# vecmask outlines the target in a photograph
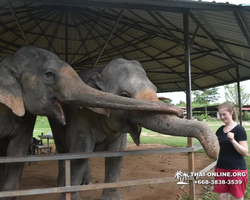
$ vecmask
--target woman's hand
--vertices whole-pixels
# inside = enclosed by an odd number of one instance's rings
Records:
[[[230,132],[229,133],[228,131],[227,136],[230,140],[231,143],[235,142],[234,141],[234,133]]]

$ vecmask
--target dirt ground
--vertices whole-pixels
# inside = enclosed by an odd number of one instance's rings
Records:
[[[123,164],[120,181],[170,177],[174,177],[176,172],[180,170],[187,173],[188,171],[187,153],[176,153],[174,154],[156,154],[132,156],[126,156]],[[177,179],[176,182],[137,186],[132,186],[120,188],[120,191],[124,200],[176,200],[178,195],[189,195],[189,189],[188,185],[181,189],[181,185],[177,185]],[[30,166],[26,163],[22,177],[20,189],[29,189],[42,188],[55,187],[56,179],[58,170],[56,161],[49,161],[45,162],[38,162]],[[95,158],[90,161],[92,175],[94,179],[94,183],[102,183],[104,178],[104,158]],[[206,154],[200,153],[195,153],[195,172],[197,172],[210,164],[213,160],[209,159]],[[21,200],[59,200],[60,194],[45,194],[41,195],[25,196],[19,198]],[[90,190],[88,191],[79,192],[83,200],[99,200],[103,190]],[[128,149],[166,148],[166,146],[160,145],[142,145],[138,147],[134,145],[128,145]],[[195,185],[196,191],[196,197],[201,197],[202,195],[203,186],[199,185]]]

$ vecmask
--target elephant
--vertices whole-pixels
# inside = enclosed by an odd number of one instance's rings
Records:
[[[121,97],[94,89],[85,84],[71,66],[62,60],[55,54],[47,50],[30,45],[22,47],[13,54],[2,59],[0,63],[0,156],[22,156],[26,155],[28,150],[30,139],[32,135],[37,114],[38,115],[51,117],[61,125],[66,125],[65,115],[63,111],[62,105],[70,104],[97,109],[108,108],[116,109],[139,110],[154,110],[181,115],[182,111],[174,106],[148,101],[142,101]],[[18,190],[24,163],[8,163],[6,164],[0,164],[0,191]],[[10,197],[2,199],[18,199],[18,197]]]
[[[63,126],[53,119],[49,118],[49,122],[53,133],[54,139],[58,153],[90,152],[95,151],[117,151],[125,148],[127,141],[127,133],[129,133],[138,146],[140,143],[140,135],[142,126],[165,134],[195,137],[200,140],[209,156],[213,158],[217,156],[219,147],[217,139],[213,131],[207,126],[201,123],[194,124],[194,121],[181,119],[174,115],[166,115],[158,112],[136,111],[108,109],[83,108],[80,106],[68,104],[64,108],[66,117],[67,125]],[[103,68],[93,68],[81,71],[78,74],[85,83],[92,87],[102,91],[132,99],[136,99],[154,101],[159,101],[156,93],[157,90],[155,86],[148,78],[145,71],[142,66],[138,61],[119,58],[111,61]],[[92,180],[89,167],[89,159],[83,159],[81,160],[71,160],[71,185],[89,184]],[[118,182],[123,161],[123,157],[105,157],[105,182]],[[123,198],[117,188],[109,188],[103,190],[101,200],[118,200]],[[59,170],[57,182],[58,186],[65,186],[65,175],[64,162],[59,160]],[[79,191],[71,194],[71,200],[80,200]],[[193,131],[187,130],[181,125],[191,124]],[[65,194],[62,194],[61,199],[65,199]],[[173,119],[175,124],[169,123]]]

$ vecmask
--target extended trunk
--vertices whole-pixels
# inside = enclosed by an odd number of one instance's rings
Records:
[[[218,156],[220,147],[218,141],[217,137],[213,131],[211,130],[209,126],[202,122],[184,119],[179,118],[175,116],[169,115],[159,114],[146,112],[142,112],[138,111],[139,112],[133,112],[133,122],[139,124],[148,129],[158,132],[162,134],[177,136],[190,137],[194,137],[198,139],[203,147],[205,151],[210,158],[215,158]]]
[[[156,111],[170,114],[174,114],[178,116],[182,116],[183,110],[179,108],[169,104],[158,102],[139,100],[128,98],[122,97],[115,95],[103,92],[92,88],[85,84],[80,78],[74,71],[71,67],[65,67],[60,73],[63,78],[61,83],[59,83],[61,89],[64,93],[61,100],[65,103],[73,103],[81,105],[85,107],[95,107],[108,108],[130,110],[137,110]]]

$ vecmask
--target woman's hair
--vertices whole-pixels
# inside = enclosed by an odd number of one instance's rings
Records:
[[[223,108],[227,110],[228,112],[232,113],[232,119],[235,120],[236,119],[235,112],[235,108],[232,104],[228,102],[225,102],[218,106],[218,109],[222,109]]]

